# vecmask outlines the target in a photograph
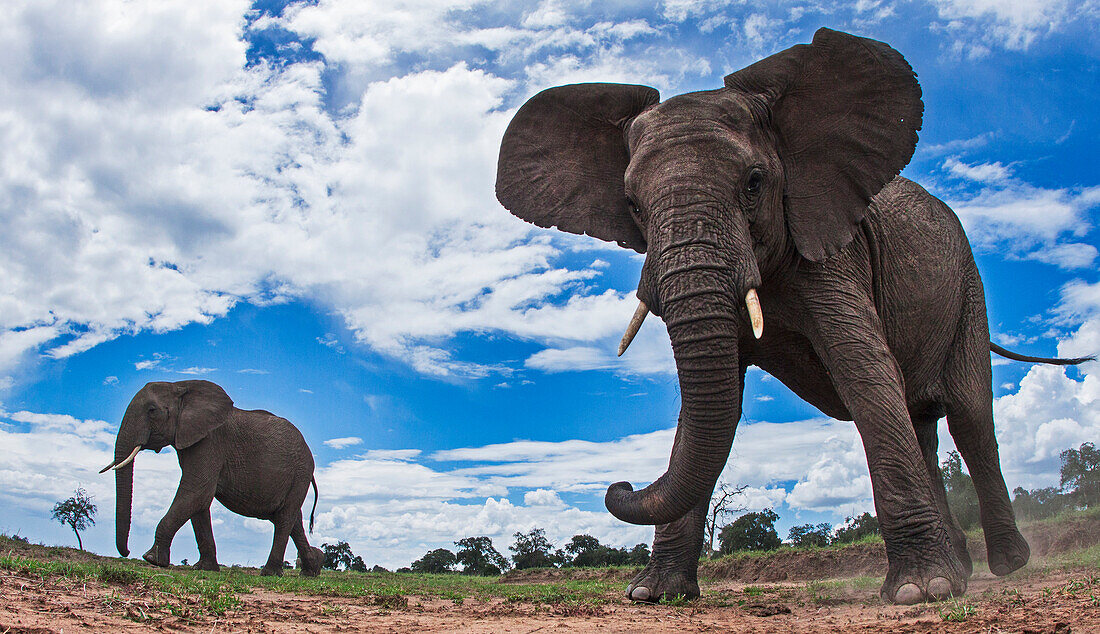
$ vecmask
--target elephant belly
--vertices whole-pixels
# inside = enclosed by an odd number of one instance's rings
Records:
[[[826,369],[807,338],[797,332],[773,328],[769,335],[756,343],[751,362],[780,381],[806,402],[814,406],[828,416],[842,420],[852,420],[851,416],[839,396]]]
[[[214,498],[232,512],[247,517],[255,517],[259,520],[270,520],[283,506],[286,500],[286,492],[284,491],[282,496],[273,495],[271,490],[260,493],[231,489],[223,490],[220,486]]]
[[[270,519],[289,506],[301,505],[313,473],[314,465],[311,454],[300,433],[286,420],[261,410],[238,412],[238,423],[224,440],[229,448],[215,495],[217,500],[230,510],[241,515],[263,519]]]

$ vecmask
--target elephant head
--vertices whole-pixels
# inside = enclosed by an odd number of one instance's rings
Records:
[[[126,410],[117,435],[113,462],[99,472],[114,469],[116,476],[116,546],[121,556],[128,556],[128,537],[131,517],[133,482],[133,460],[141,449],[151,449],[158,452],[168,444],[180,451],[199,442],[213,430],[228,421],[233,405],[232,401],[222,388],[212,382],[200,380],[174,382],[152,382],[145,385],[132,399]]]
[[[625,345],[648,310],[665,320],[673,348],[682,399],[677,436],[667,472],[648,487],[635,493],[627,482],[611,485],[605,498],[609,510],[620,519],[637,524],[661,524],[675,521],[709,494],[727,460],[740,414],[743,367],[738,352],[746,337],[763,335],[763,316],[757,289],[806,260],[820,263],[852,241],[872,197],[901,171],[913,154],[924,106],[914,72],[899,53],[883,43],[821,28],[811,44],[792,47],[726,77],[723,89],[679,95],[661,103],[656,89],[638,85],[580,84],[548,89],[531,98],[516,114],[502,140],[496,188],[499,201],[514,214],[534,224],[613,241],[646,255],[637,294],[642,303],[624,341]]]

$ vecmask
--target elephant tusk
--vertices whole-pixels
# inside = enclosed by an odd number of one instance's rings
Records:
[[[103,473],[109,470],[117,470],[124,467],[134,460],[135,456],[143,449],[141,445],[135,447],[126,459],[116,465],[113,463],[103,468],[99,473]]]
[[[746,307],[749,314],[753,332],[755,338],[760,339],[763,332],[764,321],[759,298],[756,289],[750,289],[747,293],[745,299]]]
[[[639,301],[639,304],[629,324],[619,345],[617,356],[622,356],[638,332],[648,313],[648,308],[644,302]]]

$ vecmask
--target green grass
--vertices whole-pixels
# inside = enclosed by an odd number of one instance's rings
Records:
[[[592,610],[622,593],[620,581],[566,579],[548,583],[500,583],[497,578],[444,574],[365,573],[322,571],[321,577],[300,577],[296,571],[285,571],[283,577],[261,577],[253,570],[227,566],[220,572],[197,571],[187,568],[156,569],[135,560],[94,558],[84,561],[39,559],[11,554],[0,535],[0,568],[21,577],[40,580],[62,578],[77,583],[97,582],[121,588],[108,591],[103,600],[106,607],[122,611],[127,618],[141,622],[156,620],[156,615],[171,614],[185,619],[203,616],[219,616],[239,605],[241,596],[259,588],[275,592],[324,597],[359,597],[383,610],[397,610],[409,607],[408,597],[449,600],[457,605],[471,601],[483,602],[496,601],[554,606],[559,610],[580,613]],[[341,608],[321,603],[320,610],[337,611]],[[140,601],[132,598],[136,595],[144,598]]]
[[[937,609],[942,620],[946,622],[964,622],[977,613],[976,607],[965,601],[956,600],[952,600]]]

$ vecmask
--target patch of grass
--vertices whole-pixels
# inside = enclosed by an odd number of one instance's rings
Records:
[[[952,600],[937,609],[942,620],[946,622],[964,622],[976,614],[976,608],[968,602],[957,600]]]
[[[132,568],[110,565],[104,565],[99,571],[98,576],[99,580],[105,583],[123,585],[133,583],[142,578],[138,572]]]
[[[838,588],[834,585],[816,581],[812,581],[806,584],[805,588],[809,596],[809,601],[816,605],[821,605],[834,602],[833,592]]]
[[[687,607],[693,605],[693,600],[688,599],[685,595],[680,595],[678,594],[672,598],[663,600],[664,604],[674,607]]]
[[[124,617],[140,621],[151,620],[171,614],[184,619],[222,615],[241,604],[239,595],[251,593],[254,588],[299,595],[362,598],[384,610],[408,609],[410,596],[448,600],[458,604],[471,600],[486,602],[491,600],[551,606],[579,613],[588,613],[622,593],[622,583],[616,580],[566,579],[548,583],[500,583],[496,577],[479,577],[454,574],[433,575],[423,574],[334,572],[325,570],[319,577],[301,577],[296,570],[284,571],[283,577],[260,577],[254,570],[237,567],[224,567],[220,572],[198,571],[188,568],[157,569],[132,560],[106,559],[98,561],[42,560],[18,556],[0,556],[0,569],[11,570],[22,576],[37,578],[66,578],[76,582],[96,582],[129,588],[128,596],[138,592],[146,597],[140,606],[117,591],[110,590],[105,601],[108,607],[122,611]]]

